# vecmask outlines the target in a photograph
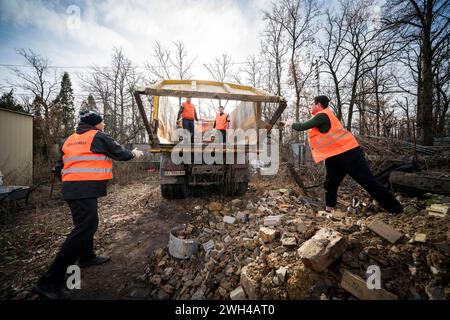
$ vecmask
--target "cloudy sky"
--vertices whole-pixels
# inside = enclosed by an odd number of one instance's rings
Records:
[[[23,64],[23,60],[15,52],[15,48],[30,48],[49,58],[51,66],[73,66],[108,65],[113,46],[122,47],[127,55],[136,63],[142,66],[149,60],[152,53],[152,46],[156,40],[167,46],[178,40],[183,40],[191,57],[197,56],[196,65],[200,67],[194,71],[195,78],[203,78],[207,76],[202,65],[223,53],[229,53],[236,62],[244,60],[250,54],[257,54],[259,45],[259,33],[263,30],[262,10],[270,8],[270,0],[134,0],[127,1],[115,0],[94,1],[90,0],[44,1],[34,0],[0,0],[0,64]],[[0,83],[8,74],[7,68],[0,66]],[[66,71],[83,72],[83,69],[73,68]]]

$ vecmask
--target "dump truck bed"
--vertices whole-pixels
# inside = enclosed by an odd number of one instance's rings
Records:
[[[229,113],[230,119],[229,129],[240,129],[244,130],[265,128],[270,130],[285,108],[284,99],[278,96],[273,96],[268,93],[249,86],[202,80],[164,80],[145,87],[138,88],[135,92],[135,97],[154,150],[170,150],[178,141],[175,132],[177,128],[176,122],[181,98],[185,97],[209,99],[217,99],[221,101],[235,103],[236,107]],[[280,107],[269,122],[262,121],[261,103],[280,103]],[[147,117],[140,95],[148,95],[153,97],[153,106],[150,118]],[[212,126],[213,119],[208,119],[197,124],[196,130],[201,131],[206,130],[208,126]],[[243,144],[256,147],[258,140],[246,138],[246,141],[237,141],[237,144]]]

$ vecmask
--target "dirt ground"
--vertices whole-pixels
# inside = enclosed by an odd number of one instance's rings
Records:
[[[128,299],[132,291],[139,286],[137,277],[141,274],[151,252],[167,245],[170,229],[175,225],[188,222],[193,218],[186,209],[201,199],[191,199],[163,202],[160,195],[158,182],[149,180],[145,183],[138,183],[125,186],[114,185],[110,187],[108,196],[99,200],[100,225],[95,238],[96,249],[100,253],[111,256],[111,262],[101,266],[82,269],[82,290],[74,292],[73,297],[77,299]],[[36,208],[16,211],[3,218],[1,227],[0,299],[33,299],[37,297],[28,290],[49,265],[72,226],[69,208],[62,200],[52,200],[45,203],[35,203]]]

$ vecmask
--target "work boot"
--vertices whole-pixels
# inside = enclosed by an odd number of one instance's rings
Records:
[[[32,287],[32,291],[40,296],[50,300],[67,300],[69,297],[67,293],[62,287],[61,285],[47,284],[37,283]]]
[[[100,256],[96,255],[95,257],[87,261],[79,261],[78,266],[79,264],[79,267],[83,268],[91,266],[100,265],[105,263],[109,261],[110,259],[110,257],[106,256]]]

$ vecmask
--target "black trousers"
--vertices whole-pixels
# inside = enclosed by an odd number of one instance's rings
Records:
[[[227,131],[225,130],[218,130],[221,132],[222,136],[222,143],[226,143],[226,137]]]
[[[187,129],[190,133],[191,137],[191,142],[193,142],[194,138],[194,128],[195,130],[194,120],[182,119],[182,121],[183,129]]]
[[[325,160],[326,168],[326,179],[324,183],[326,203],[327,206],[331,207],[335,207],[337,202],[337,191],[340,184],[347,174],[353,178],[358,183],[387,211],[391,213],[401,213],[403,210],[402,205],[397,201],[392,193],[387,189],[375,178],[371,172],[363,151],[359,146],[346,152],[327,159]]]
[[[41,278],[39,282],[46,284],[60,284],[64,281],[67,269],[71,265],[75,264],[77,259],[82,262],[87,261],[95,257],[93,242],[94,235],[97,230],[99,221],[98,216],[98,205],[97,198],[89,198],[87,199],[69,200],[67,201],[71,211],[74,227],[70,234],[67,237],[64,243],[60,249],[49,269]]]

